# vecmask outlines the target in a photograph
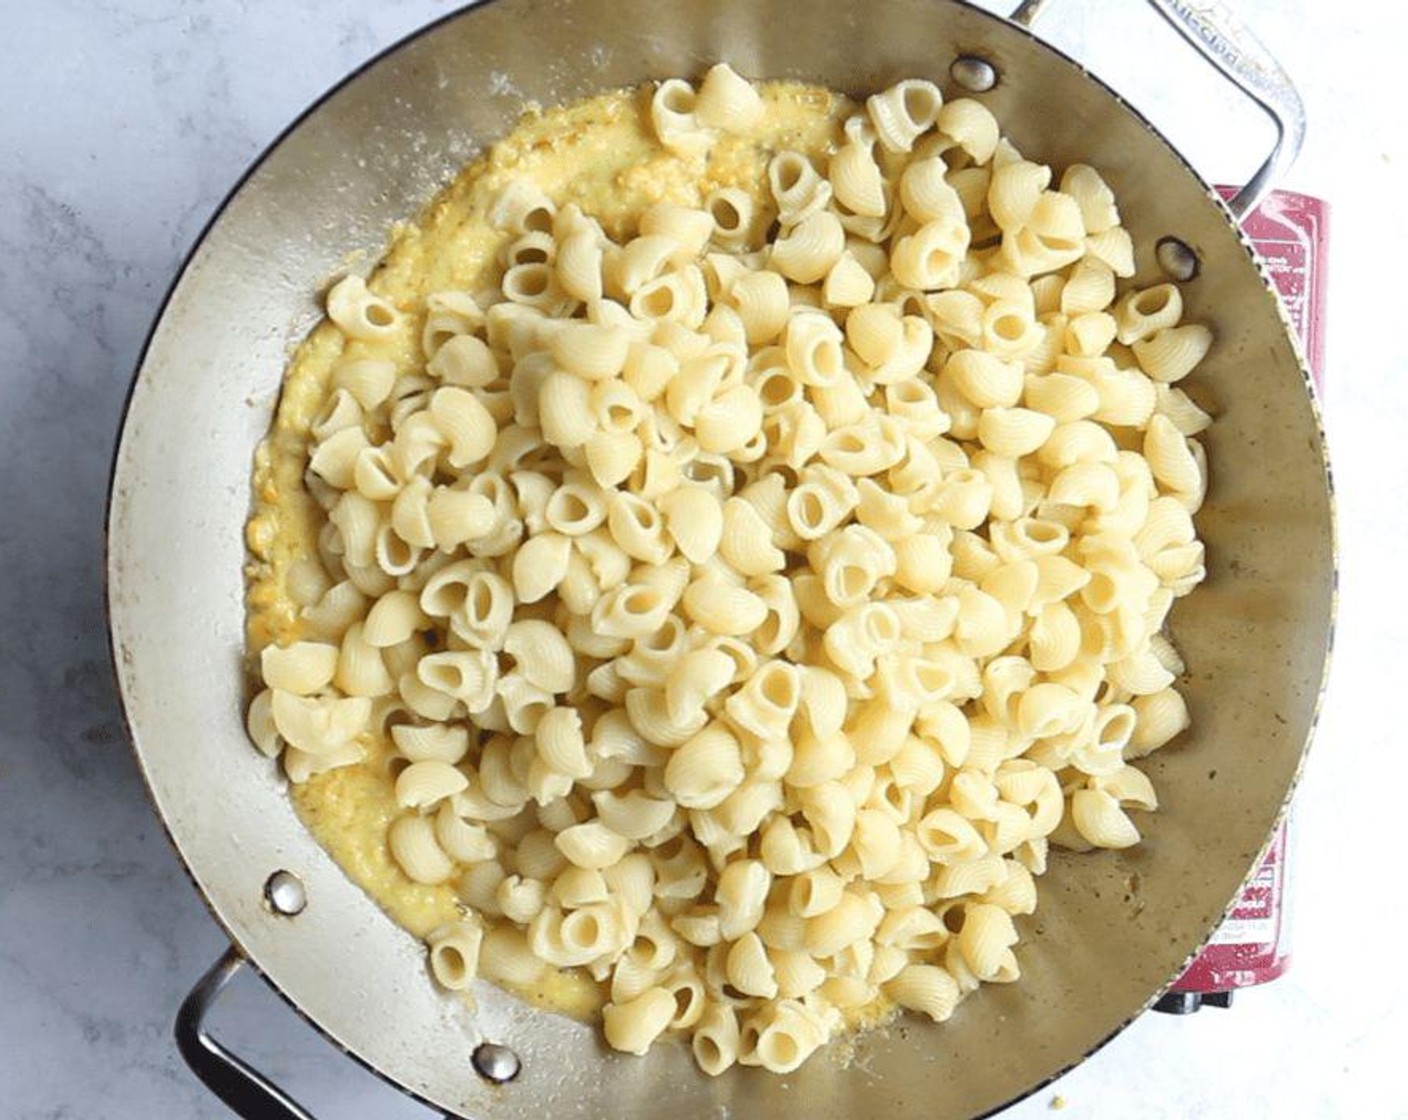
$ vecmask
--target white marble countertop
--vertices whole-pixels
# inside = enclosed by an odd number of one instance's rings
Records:
[[[356,63],[450,7],[444,0],[188,0],[52,0],[5,7],[0,45],[0,476],[0,954],[0,1116],[10,1120],[228,1116],[182,1067],[170,1038],[172,1016],[185,990],[225,946],[154,821],[123,738],[109,679],[100,587],[101,525],[109,452],[134,359],[168,282],[213,207],[260,149],[305,105]],[[1310,143],[1287,185],[1330,198],[1335,208],[1327,406],[1342,511],[1343,591],[1337,663],[1321,733],[1297,805],[1295,964],[1286,979],[1186,1021],[1147,1015],[1092,1060],[1006,1115],[1016,1120],[1045,1116],[1058,1093],[1074,1118],[1408,1117],[1408,982],[1397,962],[1405,907],[1397,868],[1408,759],[1384,700],[1403,692],[1397,669],[1408,659],[1402,558],[1408,550],[1403,484],[1408,475],[1408,351],[1397,269],[1407,257],[1408,136],[1396,90],[1402,50],[1371,0],[1233,0],[1300,82],[1310,114]],[[1125,0],[1062,0],[1043,21],[1042,32],[1132,96],[1214,180],[1246,174],[1267,130],[1142,7]],[[222,1034],[323,1117],[398,1119],[430,1115],[336,1053],[256,981],[244,978],[216,1016]]]

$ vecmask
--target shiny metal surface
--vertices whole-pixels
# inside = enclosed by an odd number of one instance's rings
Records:
[[[271,909],[285,916],[295,916],[303,911],[307,906],[306,892],[300,879],[292,873],[284,870],[278,870],[273,873],[265,883],[265,896]]]
[[[1321,429],[1303,363],[1264,275],[1211,191],[1147,124],[1079,66],[1010,24],[953,0],[882,0],[866,5],[765,0],[500,0],[454,15],[381,57],[324,100],[277,144],[232,197],[189,261],[154,332],[135,384],[114,470],[107,567],[114,655],[136,751],[160,814],[199,888],[236,945],[282,994],[341,1046],[404,1088],[457,1115],[491,1118],[762,1116],[970,1118],[1001,1106],[1081,1059],[1146,1006],[1210,932],[1282,813],[1318,709],[1332,620],[1334,576],[1332,511]],[[242,726],[243,542],[251,452],[267,425],[289,348],[317,317],[316,291],[353,251],[377,256],[391,223],[416,212],[471,154],[508,130],[526,99],[549,104],[648,78],[695,72],[723,56],[748,76],[799,77],[860,93],[910,75],[943,83],[960,53],[989,58],[1003,79],[985,99],[1021,148],[1042,161],[1096,163],[1116,187],[1144,277],[1158,278],[1154,243],[1174,235],[1197,250],[1203,267],[1184,295],[1190,315],[1214,324],[1220,343],[1195,382],[1220,416],[1208,439],[1214,484],[1200,526],[1208,543],[1210,582],[1175,614],[1175,633],[1187,656],[1194,735],[1149,765],[1163,804],[1137,850],[1054,859],[1035,918],[1023,922],[1022,983],[983,991],[943,1027],[912,1020],[828,1050],[785,1079],[743,1068],[713,1081],[697,1074],[683,1046],[659,1046],[644,1060],[607,1052],[593,1027],[536,1011],[484,984],[475,1015],[432,987],[421,949],[344,876],[298,822],[276,770],[247,743]],[[510,1047],[523,1061],[518,1078],[496,1087],[476,1074],[470,1055],[487,1039]],[[291,920],[266,905],[264,883],[276,869],[294,872],[306,887],[307,909]]]
[[[1304,105],[1290,77],[1260,40],[1219,0],[1149,0],[1158,12],[1223,75],[1266,110],[1276,127],[1277,137],[1271,154],[1227,206],[1239,221],[1251,213],[1295,160],[1303,144],[1306,125]]]
[[[987,60],[971,55],[964,55],[954,60],[950,68],[950,75],[957,86],[966,93],[974,94],[987,92],[994,88],[1000,78],[997,71]]]
[[[1166,277],[1176,282],[1184,283],[1193,279],[1197,276],[1200,266],[1200,261],[1195,251],[1185,242],[1175,237],[1169,236],[1160,239],[1156,244],[1155,251],[1156,261]]]
[[[1050,0],[1022,0],[1018,7],[1013,11],[1009,17],[1013,22],[1027,28],[1031,28],[1049,5]]]
[[[503,1084],[515,1078],[521,1070],[521,1061],[512,1049],[497,1043],[485,1042],[476,1047],[471,1057],[471,1061],[476,1071],[487,1080],[497,1084]]]
[[[1220,0],[1148,0],[1152,7],[1216,69],[1267,112],[1276,127],[1276,139],[1271,153],[1242,189],[1226,205],[1239,222],[1253,211],[1294,162],[1303,144],[1306,125],[1305,108],[1294,83],[1267,48]],[[1031,28],[1049,6],[1051,0],[1023,0],[1008,18],[1023,27]]]
[[[245,962],[233,945],[205,974],[183,1002],[176,1019],[174,1033],[179,1051],[189,1067],[208,1089],[237,1115],[252,1120],[313,1120],[311,1115],[278,1087],[235,1055],[206,1031],[205,1021],[221,993]]]

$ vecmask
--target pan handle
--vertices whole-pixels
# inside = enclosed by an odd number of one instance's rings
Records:
[[[312,1114],[208,1034],[205,1028],[205,1019],[221,992],[245,962],[236,948],[231,946],[194,986],[183,1002],[176,1018],[174,1032],[179,1052],[191,1070],[213,1094],[244,1120],[314,1120]]]
[[[1155,10],[1166,20],[1221,73],[1269,114],[1278,133],[1271,154],[1247,183],[1227,204],[1239,224],[1251,213],[1298,156],[1303,143],[1306,125],[1304,105],[1292,80],[1267,48],[1220,0],[1148,0]],[[1009,18],[1030,28],[1050,0],[1024,0]]]

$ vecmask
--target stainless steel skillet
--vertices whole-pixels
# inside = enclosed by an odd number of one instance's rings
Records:
[[[307,1116],[201,1034],[200,1014],[228,975],[245,960],[336,1043],[398,1086],[456,1115],[476,1117],[910,1116],[967,1118],[1002,1107],[1086,1056],[1147,1006],[1210,932],[1284,810],[1316,717],[1332,625],[1335,572],[1332,503],[1321,428],[1304,366],[1275,297],[1235,223],[1299,143],[1299,104],[1277,66],[1217,3],[1155,0],[1155,8],[1276,116],[1284,140],[1230,213],[1166,141],[1111,91],[1025,29],[1040,1],[1000,20],[957,0],[721,0],[494,0],[445,18],[353,74],[279,139],[220,210],[186,264],[153,331],[134,385],[115,462],[109,520],[108,585],[113,651],[133,743],[160,817],[233,948],[189,1001],[178,1033],[188,1060],[245,1117]],[[319,315],[313,295],[351,250],[378,250],[392,221],[413,215],[474,151],[510,129],[525,99],[550,104],[660,76],[694,73],[721,57],[749,76],[799,77],[859,93],[911,75],[981,95],[1024,151],[1053,163],[1093,162],[1111,178],[1136,241],[1143,277],[1196,269],[1184,292],[1192,316],[1213,323],[1220,342],[1201,377],[1221,415],[1208,440],[1214,483],[1200,526],[1209,546],[1211,580],[1175,614],[1175,631],[1189,663],[1194,736],[1150,766],[1164,805],[1138,850],[1055,861],[1021,951],[1023,983],[983,992],[942,1028],[915,1022],[860,1038],[849,1061],[836,1046],[787,1079],[741,1069],[712,1082],[696,1073],[683,1050],[661,1046],[643,1061],[606,1052],[592,1027],[535,1011],[488,985],[472,1017],[431,987],[420,948],[342,874],[297,820],[280,780],[248,747],[242,727],[242,535],[251,452],[266,428],[288,347]]]

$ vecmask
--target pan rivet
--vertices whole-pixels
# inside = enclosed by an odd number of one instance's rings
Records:
[[[286,916],[298,915],[306,906],[306,892],[301,880],[290,871],[280,870],[273,873],[266,881],[264,889],[265,897],[270,906],[276,913]]]
[[[950,71],[953,80],[967,92],[978,93],[990,91],[997,85],[998,75],[996,68],[987,60],[974,56],[960,56],[951,64]]]
[[[1185,242],[1175,237],[1167,236],[1156,242],[1156,259],[1161,269],[1172,281],[1185,282],[1193,279],[1199,274],[1201,262],[1196,252]]]
[[[521,1068],[520,1060],[517,1054],[506,1046],[491,1042],[483,1042],[472,1053],[472,1063],[476,1071],[486,1080],[500,1084],[510,1081],[517,1076]]]

